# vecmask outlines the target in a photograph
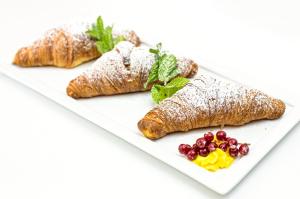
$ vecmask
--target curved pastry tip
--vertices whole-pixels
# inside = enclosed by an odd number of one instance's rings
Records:
[[[29,54],[27,48],[23,48],[19,49],[15,55],[15,56],[12,63],[16,65],[24,67],[28,65],[27,64],[29,61]]]
[[[197,74],[199,67],[199,65],[195,62],[192,60],[191,61],[191,70],[187,77],[190,78],[194,77],[195,75],[196,74]]]
[[[285,103],[281,100],[277,99],[274,99],[272,103],[273,103],[275,108],[273,110],[273,114],[272,112],[270,120],[271,119],[275,119],[279,118],[284,114],[286,107]]]
[[[144,134],[144,136],[150,139],[157,139],[162,137],[166,135],[166,133],[164,130],[164,128],[161,122],[155,120],[151,120],[146,118],[142,118],[138,123],[138,127],[140,131]]]
[[[66,90],[67,95],[75,99],[81,98],[80,97],[78,94],[78,90],[76,89],[76,85],[74,85],[74,81],[76,80],[72,80],[69,84]]]

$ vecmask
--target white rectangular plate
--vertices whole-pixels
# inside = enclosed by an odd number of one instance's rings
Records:
[[[231,167],[227,169],[220,170],[216,172],[209,172],[187,160],[178,154],[178,145],[182,143],[192,143],[205,132],[209,130],[216,130],[219,128],[199,129],[190,132],[182,134],[181,133],[170,135],[156,141],[152,141],[142,136],[137,128],[137,123],[153,106],[150,95],[146,92],[113,96],[99,97],[89,99],[75,100],[67,96],[65,90],[69,82],[93,63],[88,63],[74,69],[62,69],[51,67],[29,68],[22,68],[9,64],[0,67],[0,71],[7,76],[20,82],[86,119],[117,136],[166,163],[211,189],[221,194],[226,194],[273,148],[293,127],[299,120],[299,113],[294,105],[287,103],[287,109],[283,117],[277,120],[269,121],[259,121],[240,127],[226,127],[225,130],[232,136],[243,142],[251,143],[250,154],[246,157],[241,159],[237,159]],[[207,74],[224,78],[214,72],[202,67],[201,74]],[[265,143],[260,144],[261,140]]]

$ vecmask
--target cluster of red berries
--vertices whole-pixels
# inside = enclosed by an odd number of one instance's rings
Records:
[[[205,157],[211,152],[215,151],[218,148],[224,151],[225,152],[229,151],[228,152],[231,157],[235,158],[239,156],[244,156],[248,154],[249,150],[248,144],[245,143],[243,144],[238,143],[237,139],[233,138],[227,137],[225,131],[218,131],[216,134],[217,143],[214,139],[215,138],[213,133],[211,132],[205,133],[203,137],[197,139],[195,145],[194,143],[192,147],[188,144],[180,144],[178,149],[181,154],[186,155],[186,157],[190,160],[194,160],[197,156],[198,155]]]

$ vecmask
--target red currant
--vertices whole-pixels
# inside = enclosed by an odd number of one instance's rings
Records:
[[[197,157],[197,152],[193,150],[190,150],[187,154],[187,158],[192,161],[193,160]]]
[[[234,145],[238,146],[236,145],[238,145],[238,141],[234,138],[231,138],[227,140],[229,145],[229,146]]]
[[[227,151],[228,145],[226,142],[224,142],[220,144],[219,147],[219,148],[225,152]]]
[[[229,155],[234,158],[236,158],[237,157],[239,152],[238,148],[234,145],[231,145],[229,148]]]
[[[180,144],[178,148],[179,152],[182,154],[187,155],[187,154],[192,148],[190,145],[186,144]]]
[[[202,149],[206,147],[208,143],[205,139],[205,138],[202,137],[202,138],[197,139],[196,143],[200,149]]]
[[[209,142],[213,141],[214,137],[214,134],[210,132],[206,133],[205,132],[204,137],[207,142]]]
[[[239,148],[239,153],[243,156],[248,154],[249,150],[248,144],[241,144]]]
[[[207,148],[203,148],[199,150],[199,155],[205,157],[209,154],[209,150]]]
[[[208,152],[212,152],[215,151],[218,146],[215,142],[211,142],[207,147],[207,149],[210,151]]]
[[[226,139],[226,132],[224,131],[218,131],[216,134],[217,139],[221,141],[225,141]]]
[[[195,144],[197,143],[193,144],[192,149],[198,153],[200,148],[199,148],[197,144]]]

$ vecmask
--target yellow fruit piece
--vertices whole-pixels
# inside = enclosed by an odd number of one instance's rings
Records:
[[[198,155],[194,161],[193,162],[198,165],[210,171],[215,171],[222,168],[227,168],[233,163],[234,159],[229,154],[225,152],[220,149],[216,149],[215,151],[210,153],[207,157],[203,157]]]
[[[226,164],[227,154],[223,151],[219,149],[215,150],[217,151],[219,157],[218,160],[217,164],[218,164],[220,168],[226,168]]]
[[[194,163],[198,165],[203,167],[203,163],[202,165],[203,161],[207,158],[205,157],[201,157],[203,156],[198,155],[195,160],[193,160]]]
[[[204,168],[210,171],[214,171],[213,172],[218,170],[219,169],[218,165],[208,165]]]
[[[225,164],[225,168],[229,168],[227,167],[231,166],[232,162],[233,164],[234,159],[235,158],[233,158],[229,155],[228,154],[226,160]]]
[[[216,164],[216,163],[218,160],[218,154],[215,150],[214,152],[212,152],[208,155],[204,161],[205,166],[206,165],[209,165]]]

